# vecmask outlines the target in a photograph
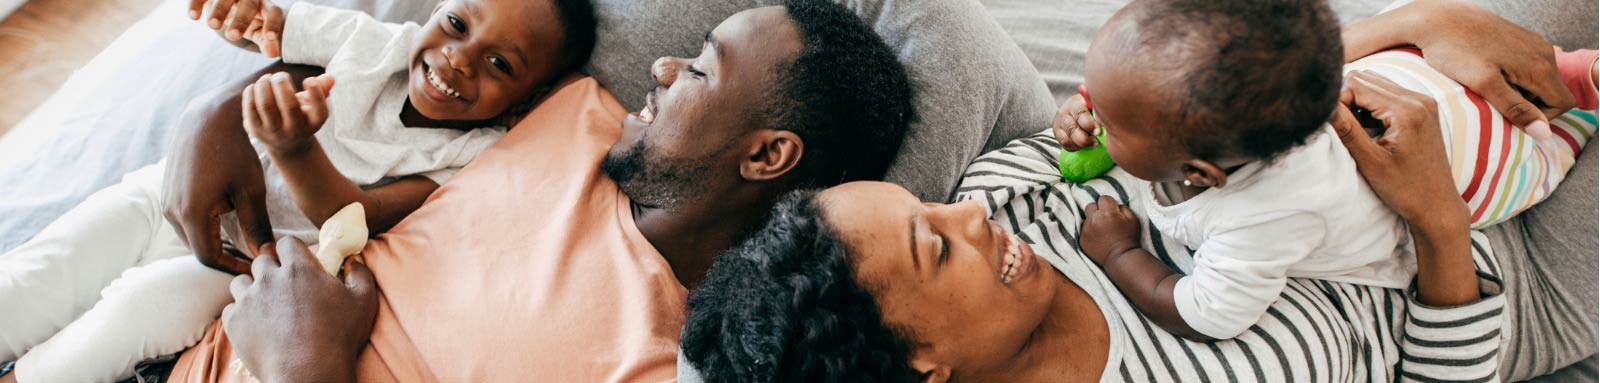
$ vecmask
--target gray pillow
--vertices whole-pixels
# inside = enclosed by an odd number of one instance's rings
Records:
[[[916,85],[919,120],[912,124],[901,151],[888,171],[887,180],[902,185],[926,201],[948,201],[963,168],[978,155],[1028,133],[1047,128],[1055,106],[1046,87],[1024,55],[979,4],[971,0],[935,1],[897,0],[844,0],[840,1],[863,17],[897,52]],[[698,54],[702,35],[736,12],[751,7],[782,4],[775,0],[706,0],[690,2],[640,2],[625,0],[597,0],[597,11],[601,24],[595,53],[587,70],[630,110],[642,107],[644,93],[656,85],[646,73],[652,60],[667,55],[686,57]]]

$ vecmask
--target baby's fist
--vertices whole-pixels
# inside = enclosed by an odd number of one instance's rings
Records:
[[[1140,247],[1138,237],[1140,228],[1137,216],[1126,205],[1121,205],[1111,196],[1101,196],[1097,202],[1085,207],[1085,215],[1079,235],[1079,248],[1095,263],[1104,266],[1109,258]]]
[[[1072,95],[1059,109],[1052,122],[1052,133],[1065,151],[1076,151],[1096,145],[1095,134],[1099,128],[1098,123],[1092,116],[1086,100],[1080,95]]]

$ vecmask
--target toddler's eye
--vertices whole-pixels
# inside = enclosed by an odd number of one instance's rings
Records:
[[[453,15],[447,15],[447,22],[451,28],[453,30],[458,33],[466,33],[466,26],[463,20]]]
[[[506,74],[511,74],[511,69],[510,65],[508,61],[500,57],[496,56],[491,56],[489,59],[489,63],[494,67],[502,72]]]

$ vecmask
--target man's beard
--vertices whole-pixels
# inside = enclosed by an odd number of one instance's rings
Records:
[[[629,197],[634,203],[646,206],[661,208],[672,208],[694,199],[702,198],[705,189],[709,167],[701,163],[694,163],[689,160],[654,158],[642,137],[621,154],[608,153],[601,163],[601,170],[618,185],[619,190]]]

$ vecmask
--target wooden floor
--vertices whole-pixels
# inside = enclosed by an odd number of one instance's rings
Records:
[[[162,0],[31,0],[0,22],[0,136],[7,131],[58,89],[71,74],[89,61],[125,30],[160,4]]]

